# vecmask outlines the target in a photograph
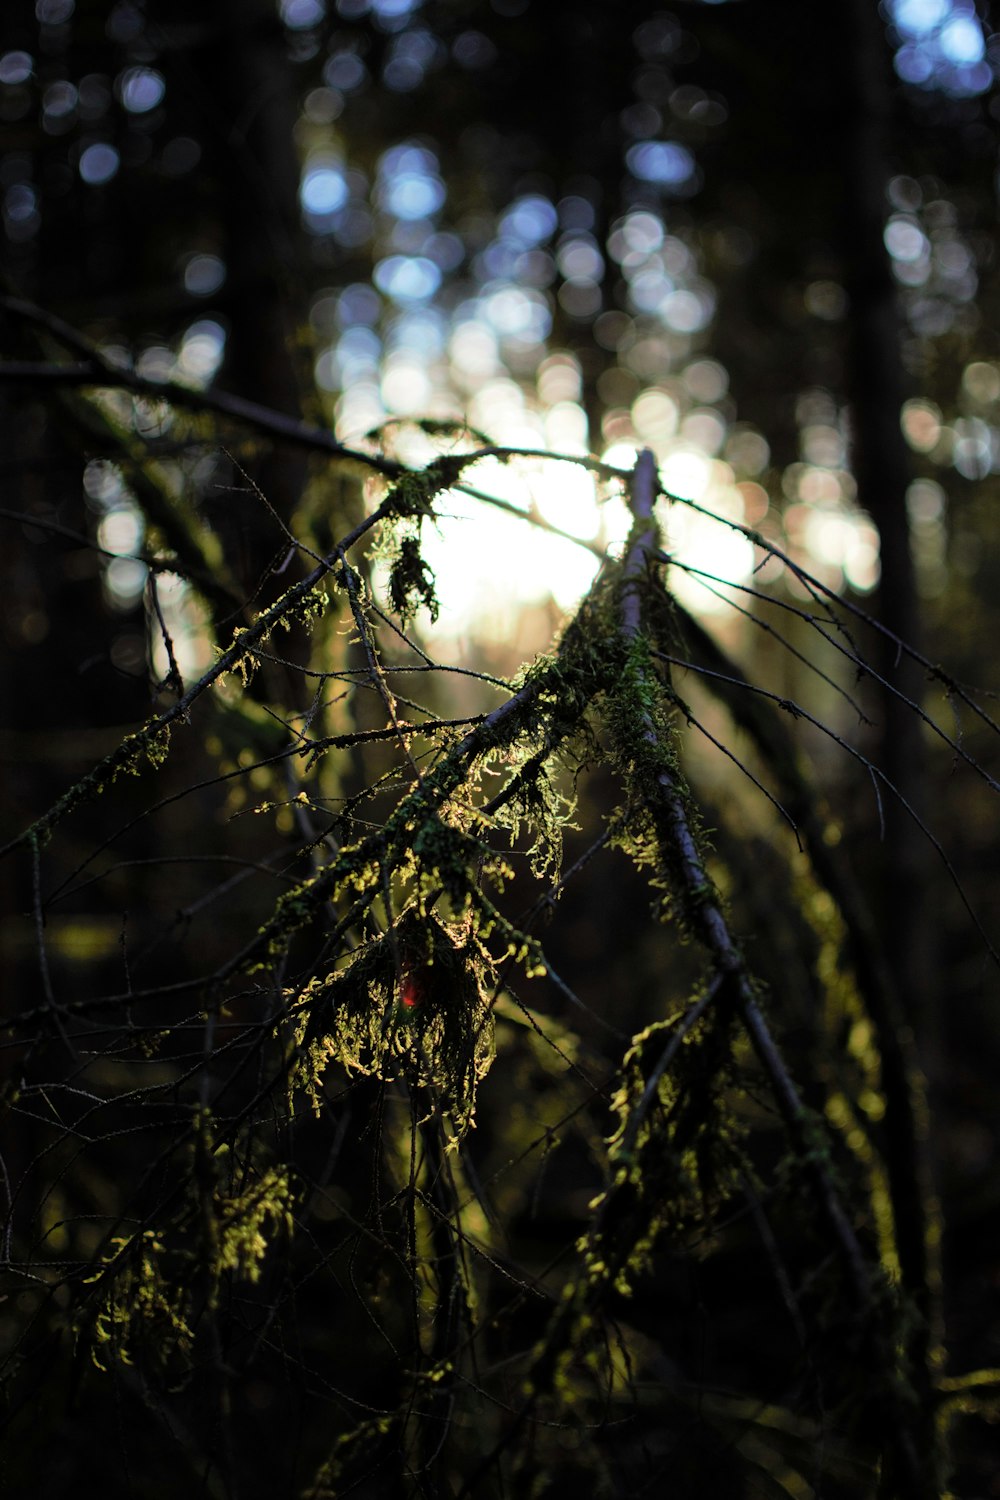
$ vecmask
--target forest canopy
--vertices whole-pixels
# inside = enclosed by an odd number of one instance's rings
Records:
[[[824,14],[790,0],[595,4],[558,0],[11,0],[0,22],[2,577],[2,1243],[0,1483],[10,1495],[471,1497],[653,1494],[932,1500],[1000,1494],[999,1104],[996,635],[1000,576],[1000,326],[996,172],[1000,45],[988,4],[959,0],[853,0]]]

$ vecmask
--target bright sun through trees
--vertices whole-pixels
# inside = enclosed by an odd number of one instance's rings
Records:
[[[522,193],[494,223],[476,209],[453,215],[437,147],[417,138],[389,147],[367,171],[338,125],[347,101],[369,78],[363,57],[349,47],[330,52],[322,85],[306,95],[300,124],[302,221],[317,241],[376,253],[372,281],[320,291],[311,304],[315,373],[338,436],[354,445],[370,434],[418,462],[432,447],[393,425],[417,417],[466,421],[500,445],[597,456],[626,469],[644,443],[657,454],[665,488],[727,519],[757,529],[835,587],[867,594],[879,578],[877,527],[856,505],[846,413],[821,389],[799,398],[799,458],[780,475],[787,506],[776,513],[759,481],[771,462],[767,441],[733,405],[724,366],[699,352],[711,341],[716,295],[685,229],[671,230],[671,202],[683,203],[701,180],[696,150],[646,138],[663,111],[640,99],[625,112],[632,143],[623,153],[635,204],[598,240],[587,182],[557,200],[540,191]],[[532,536],[510,518],[453,496],[427,545],[440,577],[441,616],[423,627],[440,637],[508,631],[518,607],[550,598],[562,610],[579,601],[598,565],[593,553],[552,536]],[[933,183],[896,178],[885,240],[915,330],[940,331],[963,318],[977,289],[971,255]],[[990,76],[980,23],[950,0],[898,0],[896,66],[902,79],[961,95],[980,92]],[[590,546],[620,546],[628,527],[621,507],[578,469],[531,464],[492,468],[484,461],[475,483],[513,508],[537,513]],[[744,535],[683,509],[667,520],[678,589],[697,613],[719,613],[728,584],[745,585],[759,562]],[[902,416],[915,451],[970,474],[989,470],[998,444],[978,408],[994,399],[974,371],[964,381],[970,412],[949,429],[912,401]],[[202,386],[210,382],[225,354],[226,326],[209,312],[192,323],[177,348],[147,347],[134,356],[140,374]],[[552,295],[568,317],[593,321],[595,338],[615,359],[598,382],[605,407],[596,431],[580,401],[582,373],[573,354],[552,346]],[[435,63],[434,39],[404,23],[420,8],[401,3],[369,7],[394,41],[386,84],[405,95]],[[127,609],[146,581],[142,566],[125,561],[141,540],[137,513],[120,490],[103,525],[104,545],[124,559],[107,570],[108,592]],[[923,480],[911,508],[924,592],[934,592],[947,520]],[[216,253],[192,246],[180,266],[186,288],[209,305],[225,288],[226,266]],[[155,69],[139,66],[124,71],[115,85],[125,110],[141,116],[161,103],[165,82]],[[725,102],[686,85],[670,96],[670,110],[712,134],[726,119]],[[844,320],[848,301],[837,282],[819,279],[802,289],[809,310],[820,322]],[[636,49],[654,59],[670,55],[675,23],[654,17],[636,32]],[[307,34],[323,7],[289,0],[281,15],[295,33]],[[603,309],[601,287],[608,264],[618,268],[627,290],[624,309]],[[483,66],[493,44],[471,31],[455,47],[471,69]],[[104,181],[115,168],[93,149],[79,160],[86,181]],[[24,75],[26,54],[8,53],[1,61],[3,79],[16,84]],[[32,210],[13,193],[7,211],[29,232]],[[736,230],[723,250],[735,265],[749,252]],[[181,638],[190,634],[169,589],[165,602]],[[74,104],[55,89],[47,106],[55,118]]]

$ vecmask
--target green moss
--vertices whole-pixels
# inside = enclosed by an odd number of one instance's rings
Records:
[[[342,848],[330,864],[284,893],[262,929],[250,964],[257,967],[283,952],[292,936],[316,917],[349,903],[341,922],[352,921],[399,874],[426,893],[442,889],[458,913],[482,906],[481,873],[484,864],[502,878],[502,870],[482,837],[484,820],[472,801],[486,760],[516,744],[530,767],[527,778],[519,780],[511,800],[521,797],[522,814],[536,819],[538,856],[549,869],[558,853],[559,827],[569,808],[559,792],[549,795],[542,785],[549,757],[562,742],[576,737],[586,746],[591,740],[584,716],[596,693],[607,685],[606,676],[594,682],[589,652],[567,653],[537,666],[528,676],[517,699],[517,711],[492,724],[488,721],[443,755],[402,800],[378,832]]]

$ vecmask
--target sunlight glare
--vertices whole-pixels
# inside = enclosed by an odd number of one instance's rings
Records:
[[[671,453],[661,465],[661,477],[665,488],[671,493],[685,499],[700,500],[704,495],[711,477],[711,462],[703,453],[681,448]]]
[[[423,528],[422,551],[437,580],[442,613],[436,625],[422,618],[422,634],[429,639],[456,638],[469,634],[501,640],[514,635],[522,608],[552,599],[560,609],[571,609],[590,586],[598,564],[592,554],[474,498],[452,491],[442,501],[436,522]],[[569,465],[535,465],[529,472],[487,457],[466,474],[471,486],[526,511],[534,508],[551,523],[583,532],[596,529],[596,509],[590,475]]]
[[[571,464],[552,463],[538,466],[538,483],[534,486],[537,496],[537,509],[545,520],[582,540],[591,541],[596,538],[600,525],[600,514],[597,503],[593,475],[583,469]],[[579,555],[576,549],[572,549],[574,557]]]

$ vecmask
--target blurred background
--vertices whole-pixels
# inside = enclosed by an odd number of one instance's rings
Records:
[[[1000,280],[997,221],[1000,36],[987,0],[852,0],[821,11],[793,0],[591,4],[573,0],[7,0],[0,23],[0,190],[4,243],[0,315],[0,744],[5,842],[214,660],[217,648],[312,565],[288,535],[322,554],[382,498],[381,480],[301,433],[321,431],[361,455],[411,466],[480,442],[565,456],[481,460],[418,532],[440,607],[418,609],[408,638],[385,638],[437,716],[474,715],[500,701],[481,673],[506,682],[550,644],[629,531],[621,483],[572,461],[589,454],[623,471],[649,446],[673,501],[658,504],[673,594],[710,643],[776,698],[805,710],[789,731],[814,768],[831,834],[850,858],[930,1079],[935,1169],[944,1212],[945,1314],[955,1369],[1000,1363],[1000,1173],[995,941],[1000,890],[996,832],[995,638],[1000,627]],[[67,823],[50,849],[0,866],[5,1011],[30,1017],[11,1031],[9,1088],[25,1079],[6,1163],[11,1300],[1,1322],[15,1430],[11,1494],[22,1489],[37,1400],[57,1440],[40,1494],[67,1495],[85,1468],[87,1422],[111,1419],[111,1397],[76,1371],[68,1321],[81,1282],[123,1213],[116,1179],[138,1180],[146,1126],[169,1141],[201,1037],[196,978],[225,966],[326,827],[319,814],[360,800],[392,763],[354,750],[307,795],[268,760],[310,713],[317,664],[342,676],[315,721],[332,734],[384,726],[383,704],[361,691],[349,616],[288,637],[245,695],[224,686],[194,710],[185,749],[155,784],[126,777]],[[808,909],[787,829],[730,757],[769,781],[735,715],[690,672],[681,689],[704,730],[685,739],[685,768],[706,808],[733,917],[770,989],[795,992],[783,1019],[807,1073],[816,1060],[817,967],[837,964],[837,934]],[[526,980],[523,995],[601,1055],[608,1022],[626,1038],[661,1013],[653,985],[682,994],[698,965],[647,923],[647,894],[606,848],[567,893],[547,950],[566,988]],[[358,1313],[348,1335],[269,1360],[235,1422],[309,1409],[301,1433],[259,1481],[304,1494],[327,1379],[366,1326]],[[518,1227],[510,1253],[535,1265],[578,1233],[595,1186],[597,1126],[570,1139],[545,1222],[535,1216],[540,1179],[517,1179],[501,1209]],[[156,982],[179,990],[150,1013],[149,1036],[175,1028],[155,1103],[116,1113],[145,1067],[123,1061],[121,995]],[[175,1494],[183,1464],[157,1481],[150,1457],[174,1418],[144,1417],[141,1371],[116,1396],[139,1435],[114,1480],[96,1465],[107,1494],[129,1493],[131,1461],[149,1494]],[[52,995],[93,1000],[93,1055],[29,1019]],[[954,1483],[957,1495],[1000,1495],[1000,1470],[980,1429],[969,1425]],[[775,1394],[724,1334],[700,1366],[705,1383]],[[567,862],[588,850],[616,795],[603,772],[582,787]],[[512,1093],[493,1073],[479,1169],[499,1172]],[[263,422],[194,399],[218,390],[301,424],[286,440]],[[384,604],[394,555],[376,546],[359,566]],[[712,1284],[714,1328],[756,1323]],[[526,854],[517,846],[511,910],[531,899]],[[320,1182],[320,1144],[308,1140],[298,1170]],[[378,1405],[375,1356],[358,1402]],[[682,1457],[703,1489],[707,1449]],[[190,402],[156,398],[156,383],[191,392]],[[208,1494],[223,1470],[194,1459]],[[517,1125],[525,1152],[545,1112]],[[771,1470],[784,1495],[814,1492]],[[196,1451],[181,1423],[169,1443]]]

